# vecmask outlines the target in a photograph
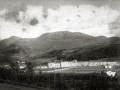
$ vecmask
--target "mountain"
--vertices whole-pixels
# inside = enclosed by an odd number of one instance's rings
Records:
[[[44,51],[44,50],[47,51],[45,50],[50,51],[52,48],[52,50],[57,49],[65,49],[79,47],[83,46],[88,45],[99,43],[103,43],[108,39],[106,38],[102,38],[96,37],[98,38],[91,36],[78,32],[74,32],[74,33],[66,31],[61,31],[63,32],[48,33],[42,35],[36,39],[36,42],[35,47],[36,47]]]
[[[8,46],[21,38],[14,36],[11,37],[6,39],[5,39],[1,41],[0,42],[0,51],[4,49],[3,48],[7,47]]]
[[[106,44],[96,45],[92,45],[84,47],[79,48],[75,50],[75,48],[72,52],[68,53],[66,53],[65,52],[64,57],[60,57],[63,59],[70,60],[74,60],[75,59],[79,61],[87,61],[100,59],[114,57],[119,57],[120,55],[120,51],[119,53],[120,49],[120,44],[116,44],[110,43],[112,44]]]
[[[113,43],[113,44],[117,44],[119,42],[119,38],[116,37],[112,38],[108,38],[103,36],[95,37],[78,32],[73,32],[63,31],[59,31],[61,32],[47,33],[46,33],[37,38],[33,38],[31,39],[27,38],[23,39],[16,37],[12,37],[5,40],[0,41],[0,44],[2,48],[0,48],[0,53],[3,55],[14,56],[19,58],[20,59],[28,59],[32,57],[35,59],[40,58],[40,56],[48,53],[54,51],[64,50],[73,49],[73,50],[77,48],[83,48],[84,46],[84,49],[89,47],[93,47],[93,48],[98,46],[99,45],[107,45]],[[58,52],[53,52],[56,53],[60,53]],[[54,55],[56,55],[55,53]],[[7,43],[4,43],[5,42]],[[35,57],[37,58],[34,58]]]
[[[44,59],[44,58],[48,59],[46,58],[53,58],[53,57],[59,60],[65,60],[70,61],[72,60],[85,61],[98,60],[99,58],[99,61],[116,61],[115,59],[115,58],[119,57],[120,57],[120,51],[119,53],[120,49],[120,39],[118,42],[115,38],[110,38],[110,40],[113,39],[115,39],[114,42],[115,40],[115,43],[113,42],[98,44],[87,45],[85,46],[75,48],[69,49],[54,50],[44,54],[40,55],[41,56],[32,57],[31,60],[36,60],[38,58]],[[119,58],[118,58],[117,62],[118,61],[120,61]],[[102,60],[103,59],[105,60]]]
[[[83,46],[88,45],[99,43],[103,43],[108,40],[106,39],[108,38],[95,37],[87,35],[82,33],[77,32],[71,33],[73,32],[64,31],[66,32],[60,32],[50,33],[46,33],[37,38],[33,39],[27,39],[29,38],[24,39],[20,39],[16,41],[13,43],[12,44],[12,45],[24,48],[26,48],[24,47],[34,49],[41,50],[43,52],[52,51],[50,50],[59,49],[63,49],[79,47]],[[8,47],[11,48],[11,45]]]

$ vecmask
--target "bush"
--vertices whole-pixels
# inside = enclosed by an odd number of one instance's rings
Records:
[[[72,74],[74,73],[68,74],[63,74],[55,73],[57,74],[48,73],[44,74],[46,73],[41,73],[38,75],[36,75],[28,73],[23,74],[19,73],[18,73],[15,71],[11,69],[0,68],[0,81],[1,83],[7,81],[11,82],[12,83],[16,83],[22,85],[27,85],[31,86],[36,87],[51,88],[55,90],[109,90],[107,89],[112,88],[116,90],[119,90],[120,85],[118,84],[117,77],[111,78],[104,74],[103,73],[101,74],[94,73],[90,74]]]

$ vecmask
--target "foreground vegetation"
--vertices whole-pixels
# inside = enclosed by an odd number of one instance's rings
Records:
[[[50,74],[41,73],[38,75],[36,75],[31,72],[23,73],[19,73],[17,70],[9,69],[0,68],[0,82],[2,83],[6,82],[11,83],[22,85],[30,86],[31,87],[35,87],[39,88],[39,87],[52,89],[57,90],[111,90],[109,89],[115,90],[119,90],[120,88],[120,86],[118,82],[118,78],[117,76],[112,78],[107,76],[105,73],[97,74],[98,73],[86,74],[63,74],[55,73],[57,74],[48,73]]]

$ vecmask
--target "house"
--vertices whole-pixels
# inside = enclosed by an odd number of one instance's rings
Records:
[[[49,64],[48,62],[48,67],[51,68],[60,68],[61,66],[60,62],[50,62]]]
[[[23,63],[20,63],[19,66],[19,72],[20,74],[24,74],[27,73],[28,69],[27,70],[27,65]]]
[[[82,61],[78,62],[77,61],[77,66],[89,66],[90,64],[90,62]]]
[[[51,68],[59,68],[72,67],[76,67],[77,65],[77,60],[73,60],[75,61],[60,61],[52,62],[48,63],[48,67]]]
[[[106,63],[105,68],[112,68],[112,65],[107,64]]]
[[[67,61],[63,61],[62,63],[61,61],[61,66],[62,68],[65,67],[69,67],[73,65],[71,63]]]
[[[9,69],[11,68],[10,65],[5,65],[4,68]]]
[[[33,68],[40,69],[47,69],[49,67],[45,65],[39,65],[41,66],[37,66]]]
[[[105,73],[109,76],[114,77],[116,74],[117,73],[112,71],[108,71]]]
[[[27,65],[25,64],[19,64],[19,69],[23,69],[27,67]]]

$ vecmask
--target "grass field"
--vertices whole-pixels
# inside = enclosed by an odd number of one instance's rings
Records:
[[[65,69],[61,68],[55,69],[50,69],[42,70],[43,73],[101,73],[102,71],[106,72],[107,71],[116,71],[120,70],[120,68],[115,69],[117,68],[104,68],[101,66],[83,66],[85,67],[80,67],[72,68],[74,67],[70,68],[63,68]],[[119,71],[118,73],[120,73]]]

